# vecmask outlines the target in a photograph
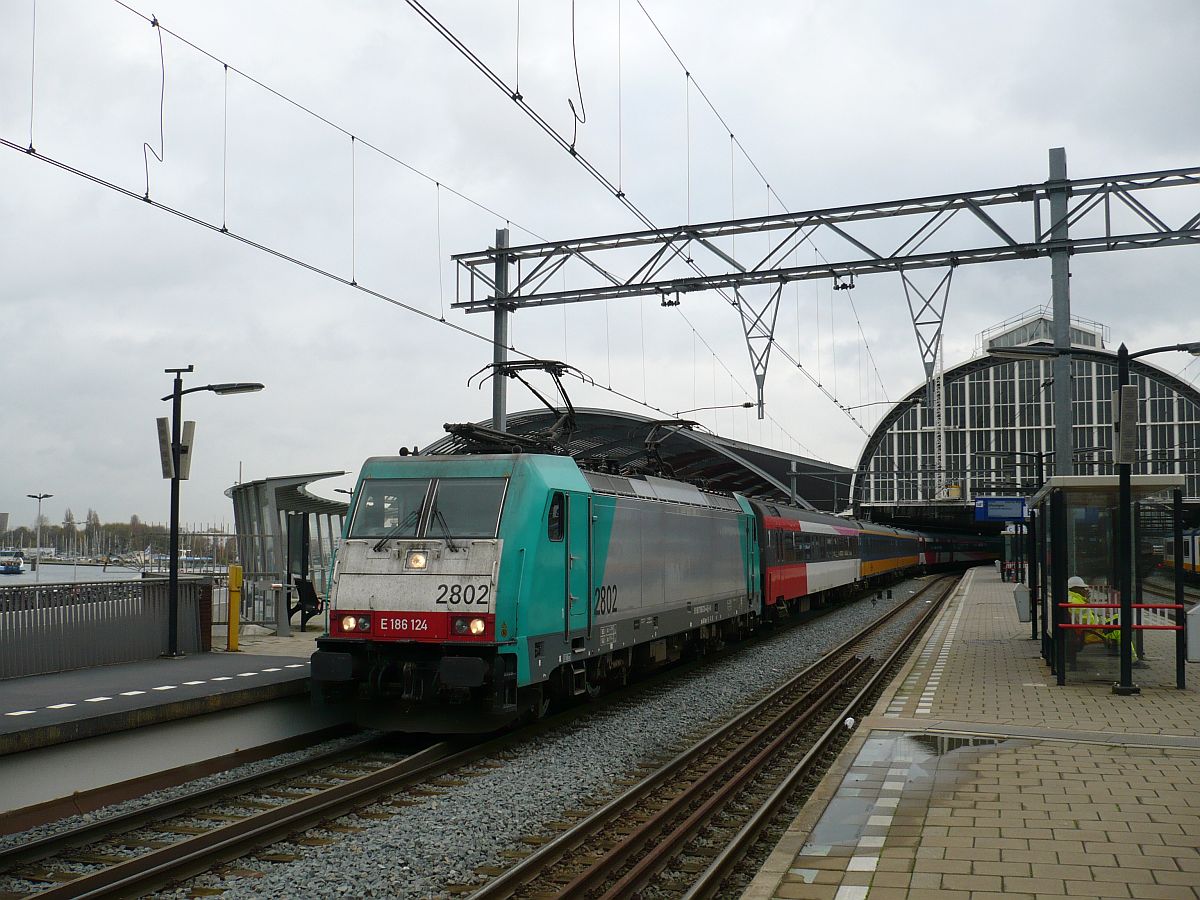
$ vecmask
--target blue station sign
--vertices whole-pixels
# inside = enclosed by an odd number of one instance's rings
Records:
[[[1026,497],[984,497],[975,499],[975,521],[1006,522],[1023,521],[1026,517]]]

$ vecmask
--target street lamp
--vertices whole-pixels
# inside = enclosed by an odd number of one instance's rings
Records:
[[[741,403],[724,405],[708,406],[682,410],[674,413],[675,418],[687,413],[702,411],[744,408],[746,409],[753,408],[755,404],[753,402],[747,401]]]
[[[1200,341],[1157,347],[1130,353],[1124,343],[1119,346],[1117,354],[1118,368],[1117,396],[1120,402],[1113,416],[1115,434],[1114,453],[1119,476],[1118,499],[1118,586],[1120,602],[1120,682],[1112,687],[1113,694],[1128,695],[1139,693],[1140,689],[1132,683],[1132,489],[1131,484],[1132,464],[1136,455],[1137,429],[1137,399],[1127,405],[1124,391],[1129,382],[1129,362],[1133,359],[1163,352],[1178,351],[1200,356]],[[1125,427],[1132,424],[1132,431]]]
[[[222,395],[261,391],[264,386],[260,383],[219,383],[183,389],[182,374],[194,372],[194,365],[189,365],[185,368],[168,368],[163,371],[168,374],[175,374],[172,393],[161,399],[172,401],[170,452],[170,547],[168,593],[168,657],[177,657],[181,655],[178,648],[178,627],[179,605],[178,587],[179,549],[179,492],[181,455],[183,451],[181,443],[181,401],[185,394],[207,391]],[[186,452],[192,453],[190,445]]]
[[[36,572],[35,581],[40,583],[41,563],[41,526],[42,520],[41,505],[43,500],[54,496],[48,493],[38,493],[36,494],[27,494],[26,496],[37,501],[36,539],[37,545],[35,571]]]

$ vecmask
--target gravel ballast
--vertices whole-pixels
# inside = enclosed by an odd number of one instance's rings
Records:
[[[205,875],[160,896],[189,897],[189,886],[219,887],[230,900],[250,898],[367,897],[422,898],[445,896],[447,885],[480,882],[477,867],[507,865],[503,851],[529,847],[520,839],[540,832],[570,810],[611,798],[623,790],[615,780],[636,776],[637,765],[660,757],[665,749],[688,740],[728,718],[910,595],[926,582],[912,580],[893,587],[894,600],[860,600],[803,625],[751,642],[715,666],[673,678],[664,678],[650,690],[642,691],[638,705],[618,703],[573,721],[552,733],[531,737],[497,767],[473,770],[463,783],[401,809],[378,807],[393,816],[385,821],[351,814],[336,821],[364,829],[356,834],[337,834],[338,842],[319,847],[283,842],[261,851],[302,857],[291,864],[254,861],[245,865],[264,872],[261,878]],[[921,606],[896,618],[877,641],[882,648],[926,609]],[[315,828],[309,835],[332,835]]]

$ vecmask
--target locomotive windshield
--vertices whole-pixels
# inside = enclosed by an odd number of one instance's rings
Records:
[[[439,479],[434,497],[430,518],[435,521],[429,527],[429,535],[438,536],[442,527],[448,536],[466,538],[487,538],[496,536],[501,505],[504,497],[506,478],[474,478],[470,479]]]
[[[386,480],[368,480],[363,484],[349,534],[350,538],[416,537],[421,517],[421,511],[431,483],[431,479],[390,479]]]
[[[443,538],[489,538],[497,536],[499,517],[507,482],[506,478],[458,478],[410,479],[369,479],[364,481],[348,537],[386,539],[424,537]]]

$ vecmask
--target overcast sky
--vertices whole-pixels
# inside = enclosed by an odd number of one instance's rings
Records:
[[[570,97],[587,111],[576,145],[658,225],[779,212],[760,178],[698,95],[702,88],[791,211],[1044,181],[1049,147],[1065,146],[1072,178],[1200,165],[1200,118],[1194,62],[1200,39],[1200,3],[1178,2],[690,2],[642,1],[695,79],[691,86],[636,0],[595,0],[578,4],[573,55],[570,5],[562,0],[525,0],[518,2],[429,2],[427,7],[512,85],[551,124],[571,135]],[[201,49],[430,177],[416,174],[309,115],[166,34],[161,126],[158,32],[109,0],[41,0],[17,0],[0,2],[0,135],[135,193],[163,203],[474,331],[490,334],[490,319],[450,309],[456,284],[450,254],[485,248],[508,219],[516,242],[598,235],[640,224],[405,3],[129,1]],[[490,345],[19,152],[0,146],[1,506],[16,525],[34,522],[33,492],[53,493],[44,510],[52,522],[94,508],[104,520],[167,520],[168,488],[160,475],[153,419],[168,414],[169,367],[196,365],[184,386],[245,379],[267,384],[257,395],[186,397],[184,415],[198,421],[192,477],[182,492],[186,523],[233,523],[225,489],[237,480],[339,469],[353,473],[316,488],[348,487],[364,458],[437,439],[444,423],[487,418],[491,394],[466,383],[490,358]],[[753,378],[736,312],[712,293],[686,296],[677,310],[643,299],[532,310],[514,316],[512,339],[521,351],[572,362],[601,384],[669,411],[752,400]],[[835,295],[825,281],[787,287],[778,320],[780,344],[847,406],[900,398],[921,380],[921,364],[899,277],[879,274]],[[1072,262],[1072,311],[1112,327],[1112,341],[1136,348],[1200,337],[1200,247],[1078,256]],[[741,409],[696,415],[725,435],[853,466],[865,436],[780,355],[767,374],[767,421]],[[980,330],[1050,299],[1048,260],[961,267],[955,274],[946,325],[947,365],[971,356]],[[1200,209],[1200,193],[1189,187],[1149,201],[1176,226]],[[648,411],[607,391],[571,382],[575,405]],[[1194,382],[1200,367],[1183,356],[1157,361]],[[878,404],[858,411],[869,428],[888,408]],[[510,410],[534,405],[514,389]],[[144,142],[165,157],[144,162]],[[941,273],[917,276],[927,290]]]

